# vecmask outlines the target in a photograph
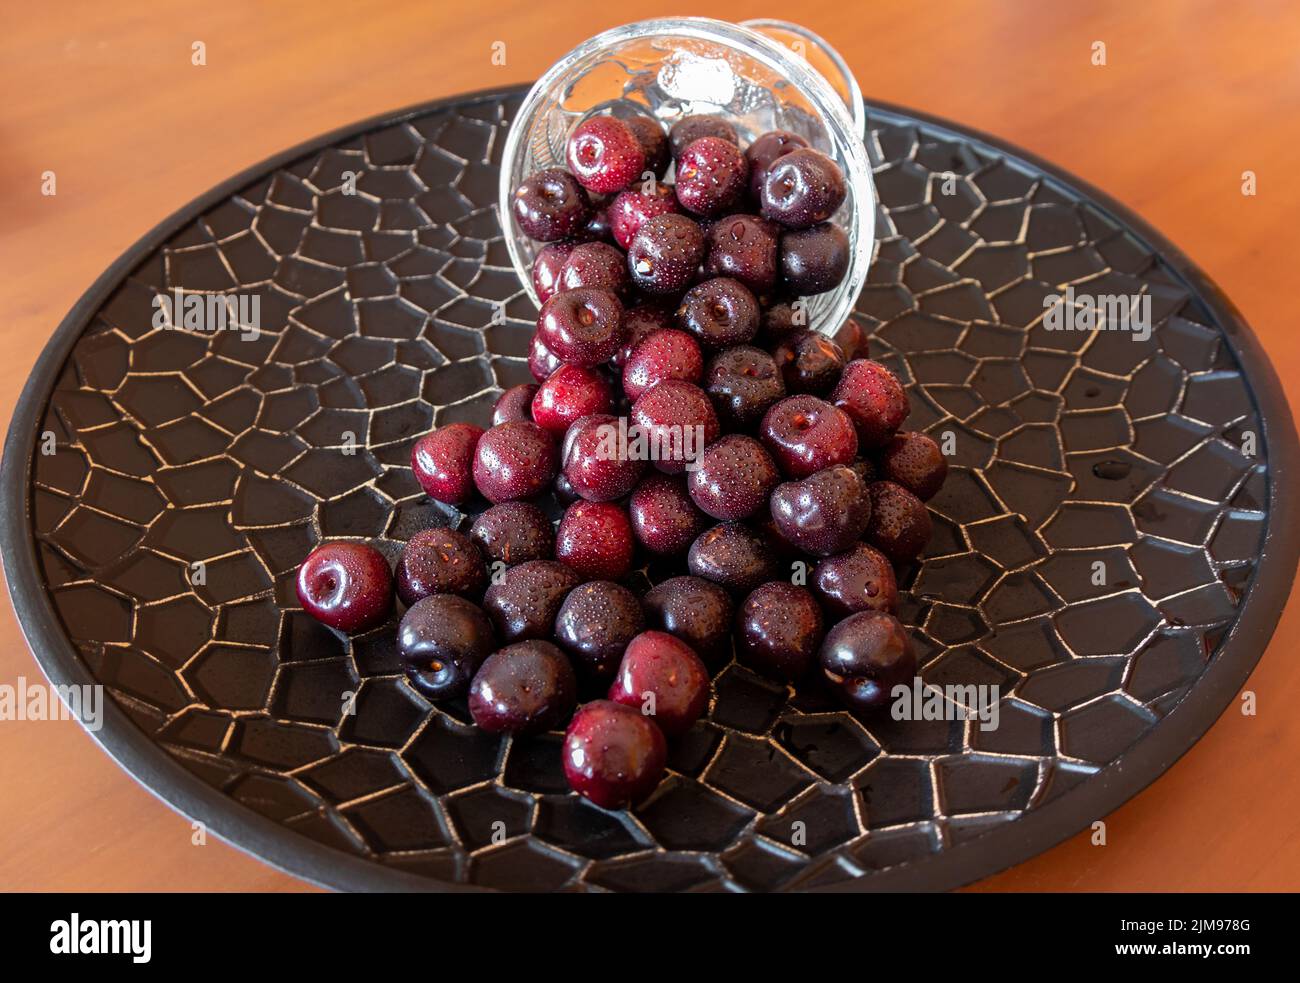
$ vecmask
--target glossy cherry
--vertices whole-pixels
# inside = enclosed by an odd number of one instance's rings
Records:
[[[828,632],[820,648],[818,659],[823,677],[837,697],[852,710],[869,711],[881,709],[891,703],[895,686],[911,686],[917,670],[917,661],[907,630],[897,618],[883,612],[861,612],[843,620]]]
[[[622,323],[623,307],[613,291],[596,288],[580,288],[557,293],[542,306],[537,322],[537,333],[546,347],[562,361],[585,366],[595,366],[608,361],[621,347],[624,333]]]
[[[563,766],[570,788],[596,805],[608,809],[620,809],[637,803],[654,791],[664,773],[667,751],[665,736],[659,727],[636,709],[608,700],[596,700],[582,706],[574,716],[566,732],[562,748]]]
[[[532,421],[532,404],[539,387],[535,384],[518,384],[505,390],[493,405],[492,425],[515,420]]]
[[[854,470],[844,465],[834,465],[798,481],[779,484],[772,493],[770,503],[771,517],[785,540],[804,552],[820,556],[829,556],[847,550],[864,535],[871,517],[871,501],[866,484]]]
[[[811,395],[798,395],[781,400],[768,409],[759,427],[760,437],[781,470],[790,478],[802,478],[835,464],[850,464],[857,455],[858,441],[852,421],[846,413],[822,399]]]
[[[525,179],[515,191],[512,202],[515,218],[524,234],[537,241],[550,242],[566,239],[580,232],[589,218],[591,207],[588,195],[573,175],[562,169],[551,169],[536,173]]]
[[[566,145],[566,158],[569,169],[580,184],[588,190],[604,194],[621,191],[639,178],[647,163],[640,140],[626,122],[611,116],[595,116],[583,121],[575,128]]]
[[[532,270],[532,280],[539,302],[543,303],[561,289],[560,276],[564,264],[574,247],[573,242],[553,242],[539,250],[534,260]]]
[[[922,433],[909,431],[897,433],[879,453],[879,462],[883,477],[904,487],[922,500],[930,500],[941,488],[948,473],[948,463],[939,446],[934,440]]]
[[[637,486],[628,503],[628,508],[633,530],[638,542],[653,553],[668,555],[684,552],[708,525],[708,520],[692,501],[685,482],[681,477],[652,473]]]
[[[761,215],[790,229],[804,229],[831,218],[843,203],[848,192],[843,173],[835,162],[819,151],[809,148],[799,148],[777,157],[770,165],[761,189]]]
[[[634,403],[631,412],[631,420],[639,429],[655,467],[664,473],[679,474],[686,470],[687,463],[696,460],[707,445],[717,439],[720,429],[716,414],[706,394],[696,385],[682,381],[670,380],[656,385],[641,394]]]
[[[705,274],[714,277],[728,277],[738,280],[756,295],[766,295],[775,287],[777,277],[778,231],[776,226],[757,216],[738,214],[719,219],[711,225],[707,235],[708,251],[704,267]]]
[[[594,502],[580,501],[568,506],[561,520],[556,534],[556,558],[576,571],[584,578],[618,580],[625,576],[631,568],[635,545],[630,519],[622,506],[612,502]]]
[[[557,641],[589,676],[607,679],[614,673],[629,642],[645,628],[645,620],[640,601],[629,589],[611,581],[597,580],[579,585],[568,594],[556,618],[554,634]]]
[[[674,123],[669,132],[670,149],[673,159],[677,159],[689,144],[703,137],[712,137],[724,140],[738,146],[739,138],[734,126],[721,116],[711,115],[693,115],[681,118]]]
[[[609,207],[611,232],[616,243],[624,249],[628,249],[642,225],[649,219],[659,215],[681,212],[673,186],[657,182],[647,183],[622,192],[616,196]]]
[[[604,241],[593,241],[575,245],[569,253],[561,269],[559,277],[559,292],[586,288],[603,289],[619,294],[625,293],[629,280],[624,254],[614,246]]]
[[[468,705],[471,716],[478,727],[489,733],[534,734],[557,728],[565,723],[576,705],[577,681],[569,660],[554,644],[540,640],[526,640],[506,647],[488,656],[474,677],[470,687]]]
[[[503,641],[511,642],[529,638],[547,638],[551,636],[556,616],[567,594],[583,580],[576,571],[562,563],[548,560],[533,560],[511,567],[486,592],[483,606]]]
[[[537,424],[524,421],[511,421],[491,427],[478,441],[473,468],[473,480],[479,491],[492,503],[535,497],[547,489],[558,471],[558,453],[554,438]]]
[[[643,597],[648,626],[670,633],[687,643],[707,665],[716,667],[730,658],[733,605],[731,597],[724,587],[700,577],[691,575],[669,578],[653,588]]]
[[[488,561],[504,563],[509,566],[533,560],[552,559],[554,548],[554,530],[550,519],[533,502],[513,501],[492,506],[475,519],[471,528],[470,537]]]
[[[443,426],[417,440],[412,449],[411,465],[414,476],[426,493],[436,500],[455,505],[462,504],[474,494],[472,470],[477,445],[484,433],[483,428],[467,423],[451,423]]]
[[[639,710],[652,718],[667,737],[678,736],[690,728],[707,708],[710,678],[704,663],[688,644],[668,633],[651,630],[637,635],[628,645],[609,691],[610,700]]]
[[[815,295],[834,289],[843,281],[850,264],[850,242],[844,230],[836,223],[824,222],[803,230],[788,230],[780,236],[780,277],[784,289],[789,293],[801,296]]]
[[[703,348],[714,351],[750,342],[757,333],[761,317],[761,309],[753,293],[739,281],[728,277],[715,277],[692,287],[683,298],[675,317],[677,326],[695,336]]]
[[[755,138],[745,150],[745,154],[749,167],[749,193],[754,202],[761,203],[762,187],[772,164],[776,159],[794,150],[810,146],[805,138],[788,131],[776,130],[767,132]]]
[[[335,542],[320,545],[310,553],[299,567],[296,582],[297,596],[304,609],[317,620],[341,631],[352,633],[364,631],[386,621],[393,606],[393,579],[386,557],[373,547],[363,543]]]
[[[898,603],[898,590],[894,571],[888,558],[878,550],[865,543],[857,543],[850,550],[822,560],[814,569],[812,581],[813,589],[829,613],[840,617],[863,610],[896,611]]]
[[[697,222],[685,215],[670,213],[649,218],[642,223],[628,248],[628,266],[633,284],[647,293],[657,295],[672,295],[681,293],[690,285],[705,255],[706,245],[704,234]]]
[[[714,405],[724,427],[731,430],[749,430],[759,423],[767,409],[786,394],[783,377],[775,361],[770,354],[752,346],[740,345],[723,350],[712,358],[705,372],[704,386]]]
[[[575,420],[588,415],[608,413],[613,406],[611,389],[605,377],[593,367],[565,364],[558,367],[537,389],[531,405],[531,419],[539,426],[558,437],[564,435]]]
[[[882,363],[864,359],[858,359],[848,363],[844,368],[839,381],[830,394],[829,400],[851,417],[858,434],[859,445],[863,451],[873,450],[886,444],[902,424],[909,412],[907,396],[898,378]]]
[[[572,490],[583,499],[594,502],[612,501],[627,496],[637,484],[646,468],[646,461],[628,453],[619,435],[627,432],[628,421],[608,414],[587,415],[574,422],[565,435],[561,455],[562,473]]]
[[[455,594],[478,600],[486,588],[488,576],[483,557],[475,543],[469,536],[452,529],[434,528],[419,531],[406,543],[396,566],[396,590],[403,603],[409,607],[422,598],[435,593]]]
[[[699,383],[703,370],[703,358],[699,344],[694,337],[680,330],[670,329],[651,333],[642,339],[625,363],[623,369],[623,389],[628,398],[633,400],[658,383],[672,379],[693,383]]]
[[[723,437],[709,446],[689,473],[687,483],[691,498],[701,510],[715,519],[732,520],[747,518],[767,506],[768,497],[781,478],[776,466],[760,442],[746,435],[732,434]]]
[[[711,581],[743,595],[766,581],[775,579],[778,573],[777,559],[771,547],[752,529],[738,522],[725,522],[706,530],[690,547],[687,560],[688,568],[691,574]]]
[[[431,699],[453,698],[463,694],[480,666],[497,645],[489,618],[480,607],[462,597],[446,594],[433,594],[418,601],[406,611],[398,628],[398,652],[404,671],[415,688]]]
[[[932,533],[932,521],[925,503],[905,488],[891,481],[876,481],[869,486],[872,508],[872,516],[866,532],[866,539],[898,565],[910,563],[918,557],[924,549]]]
[[[740,661],[761,673],[786,681],[794,681],[804,677],[813,666],[824,629],[822,612],[815,598],[807,588],[779,580],[761,585],[749,594],[740,606],[736,618],[737,655]]]
[[[677,157],[675,190],[678,201],[687,211],[704,216],[717,216],[733,210],[741,204],[748,185],[748,166],[744,156],[734,143],[718,137],[705,136],[693,141],[685,147]]]

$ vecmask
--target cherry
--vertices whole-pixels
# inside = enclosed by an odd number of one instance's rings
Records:
[[[848,550],[866,531],[871,514],[871,501],[866,484],[855,471],[844,465],[834,465],[799,481],[781,484],[772,492],[770,508],[773,521],[784,539],[804,552],[821,556],[828,556]]]
[[[909,563],[919,556],[928,542],[932,531],[932,521],[924,502],[904,487],[891,481],[876,481],[869,486],[872,509],[871,519],[866,532],[866,539],[899,566]]]
[[[507,643],[530,638],[549,638],[561,605],[567,594],[581,582],[581,577],[574,570],[562,563],[548,560],[530,560],[509,568],[500,579],[489,587],[484,598],[484,607],[502,639]]]
[[[880,453],[879,462],[884,477],[902,486],[922,500],[929,500],[939,491],[945,481],[948,469],[947,461],[936,442],[925,434],[910,431],[896,434]]]
[[[595,116],[585,120],[577,126],[570,136],[566,148],[566,157],[569,169],[583,187],[599,193],[611,193],[621,191],[639,178],[646,165],[645,153],[637,136],[625,121],[611,116]]]
[[[582,231],[577,238],[583,242],[607,244],[613,246],[613,237],[609,207],[610,198],[602,197],[598,200],[593,196],[591,215]]]
[[[790,334],[807,328],[807,320],[806,311],[800,302],[799,308],[790,302],[778,302],[767,307],[763,312],[760,323],[759,340],[763,346],[772,349]]]
[[[621,370],[637,345],[647,336],[655,331],[673,328],[673,324],[671,312],[649,304],[640,304],[624,311],[624,345],[610,361],[613,366]]]
[[[687,562],[690,573],[741,593],[746,593],[766,581],[775,579],[778,572],[776,559],[770,547],[753,529],[736,522],[724,522],[709,529],[699,536],[689,549]]]
[[[719,115],[695,115],[684,117],[675,122],[668,133],[673,160],[678,159],[689,144],[703,137],[712,137],[724,140],[734,145],[739,145],[739,137],[733,125]]]
[[[757,333],[761,316],[760,306],[753,293],[739,281],[726,277],[716,277],[697,285],[687,292],[675,316],[678,326],[694,335],[705,349],[717,350],[751,341]]]
[[[762,444],[748,436],[734,434],[723,437],[709,446],[701,457],[697,467],[690,471],[687,483],[691,498],[702,511],[718,520],[733,520],[746,518],[764,507],[780,476],[776,466]]]
[[[591,208],[587,193],[574,177],[562,169],[551,169],[536,173],[526,178],[514,192],[513,209],[516,220],[524,234],[537,241],[551,242],[571,237],[581,231],[588,219]]]
[[[645,628],[645,620],[641,605],[636,596],[627,588],[613,582],[600,580],[585,583],[571,590],[561,607],[555,623],[555,638],[589,675],[598,678],[607,678],[613,674],[629,642]]]
[[[730,595],[722,586],[697,576],[678,576],[659,583],[644,596],[644,605],[649,625],[678,637],[691,647],[708,665],[718,666],[730,658],[733,605]]]
[[[793,682],[803,677],[813,665],[823,634],[823,618],[821,610],[811,592],[803,587],[784,582],[776,581],[761,585],[747,596],[736,614],[737,650],[739,660],[762,674]]]
[[[635,487],[645,469],[645,461],[625,453],[619,442],[620,419],[608,414],[595,414],[580,418],[571,425],[564,439],[562,453],[562,469],[571,489],[581,498],[594,502],[610,501],[624,497]],[[622,429],[625,434],[628,426],[624,419]]]
[[[790,393],[811,393],[824,397],[837,384],[846,361],[842,351],[834,341],[819,332],[803,330],[787,334],[774,349],[773,358],[781,369],[786,388]]]
[[[843,620],[828,632],[818,654],[822,675],[838,698],[850,708],[862,711],[877,710],[887,705],[896,686],[910,686],[916,674],[917,662],[907,631],[898,619],[886,613],[863,611]]]
[[[823,400],[811,395],[798,395],[781,400],[768,409],[760,425],[760,437],[781,470],[790,478],[802,478],[834,464],[848,464],[854,460],[858,449],[858,441],[852,421],[845,412]]]
[[[493,426],[480,439],[477,445],[473,467],[473,480],[479,491],[492,503],[534,497],[545,491],[555,476],[558,466],[558,456],[555,442],[549,433],[536,424],[523,421],[512,421]]]
[[[864,359],[869,357],[869,341],[867,333],[856,319],[848,317],[833,336],[833,340],[839,345],[847,360]]]
[[[622,306],[613,291],[595,288],[580,288],[557,293],[542,306],[537,323],[537,332],[547,348],[563,361],[586,366],[594,366],[608,361],[621,347],[623,339]]]
[[[685,481],[679,477],[660,474],[652,474],[643,480],[633,493],[628,505],[633,531],[639,543],[652,552],[666,555],[684,552],[707,525],[706,518],[695,505],[688,492]]]
[[[886,444],[901,425],[909,412],[907,395],[897,377],[882,363],[864,359],[858,359],[848,363],[844,368],[839,381],[830,394],[830,400],[851,417],[858,434],[859,446],[865,451],[876,449]]]
[[[816,567],[813,574],[813,587],[822,602],[833,615],[842,616],[863,610],[896,611],[898,603],[898,591],[894,571],[887,557],[875,548],[864,543],[858,543],[848,551],[822,560]]]
[[[779,157],[797,149],[808,147],[808,142],[802,136],[786,131],[776,130],[765,133],[754,139],[746,150],[745,155],[749,168],[749,193],[754,202],[761,202],[762,187],[772,163]]]
[[[624,120],[636,137],[644,155],[646,169],[654,173],[656,177],[662,178],[672,160],[668,137],[659,121],[652,117],[642,114],[636,114]]]
[[[419,531],[407,542],[399,558],[396,569],[396,591],[403,603],[409,607],[422,598],[435,593],[455,594],[472,598],[480,597],[487,586],[487,573],[482,554],[469,536],[451,529],[434,528]]]
[[[534,260],[532,270],[532,281],[540,303],[543,303],[561,289],[560,276],[565,263],[574,247],[572,242],[553,242],[543,247],[537,254]]]
[[[564,770],[570,788],[596,805],[608,809],[620,809],[640,801],[654,791],[663,775],[667,751],[664,735],[656,724],[637,710],[608,700],[596,700],[581,707],[574,716],[565,735],[562,750]]]
[[[696,339],[683,331],[669,329],[654,332],[644,337],[624,364],[623,371],[623,389],[627,397],[634,400],[644,392],[660,382],[672,379],[698,384],[703,370],[703,357]]]
[[[799,148],[777,157],[771,164],[761,189],[761,215],[791,229],[807,228],[831,218],[844,202],[847,192],[844,176],[837,164],[824,154],[810,148]]]
[[[806,229],[785,231],[780,238],[780,271],[784,288],[791,293],[802,296],[819,294],[834,289],[844,279],[850,264],[850,244],[847,234],[838,224],[823,222]]]
[[[364,631],[386,621],[393,607],[393,581],[388,562],[380,552],[367,544],[347,542],[321,544],[307,556],[299,568],[296,581],[297,597],[307,613],[327,626],[349,633]]]
[[[756,347],[740,345],[723,350],[712,358],[705,373],[705,389],[712,400],[720,420],[726,428],[734,430],[748,430],[757,424],[770,406],[786,394],[783,377],[772,356]]]
[[[703,231],[693,219],[684,215],[669,213],[651,217],[642,222],[628,248],[628,267],[634,285],[650,294],[663,295],[678,294],[689,286],[705,256],[706,245]]]
[[[689,645],[668,633],[651,630],[637,635],[628,645],[608,695],[611,701],[638,709],[655,721],[667,737],[678,736],[689,729],[707,708],[710,678],[706,667]]]
[[[558,367],[538,388],[532,403],[531,414],[533,421],[539,426],[553,434],[563,435],[575,420],[591,414],[608,413],[612,407],[612,395],[607,379],[592,367],[565,364]]]
[[[451,423],[443,426],[417,440],[412,449],[411,466],[415,478],[430,497],[448,504],[458,505],[468,500],[474,492],[472,468],[477,446],[484,433],[483,428],[467,423]]]
[[[539,640],[527,640],[506,647],[488,656],[473,679],[469,693],[468,707],[474,722],[483,730],[490,733],[533,734],[553,729],[564,722],[576,705],[577,683],[573,669],[565,655],[554,644]]]
[[[538,383],[542,383],[557,369],[564,363],[544,343],[540,335],[535,333],[530,343],[528,366],[530,373]]]
[[[698,386],[683,381],[670,380],[659,383],[641,394],[632,405],[631,420],[640,430],[656,469],[671,474],[679,474],[686,470],[687,463],[698,458],[706,446],[717,438],[720,429],[715,412],[705,393]]]
[[[493,425],[515,420],[532,422],[532,404],[539,387],[534,384],[518,384],[504,391],[494,403],[492,419]]]
[[[623,507],[612,502],[596,502],[578,501],[568,507],[559,524],[556,540],[556,558],[571,567],[584,578],[617,580],[629,573],[634,553],[634,538],[629,518]]]
[[[626,250],[645,221],[658,215],[681,212],[672,185],[655,182],[648,182],[643,186],[622,192],[614,198],[609,210],[611,229],[614,240]]]
[[[775,287],[777,272],[778,238],[777,228],[766,220],[750,215],[730,215],[713,223],[707,234],[708,251],[704,268],[705,275],[716,277],[730,277],[739,281],[755,294],[764,296]]]
[[[680,154],[677,159],[675,191],[678,201],[687,211],[704,216],[717,216],[732,210],[741,203],[748,183],[747,163],[735,143],[716,137],[705,136],[692,141]]]
[[[613,245],[602,241],[590,241],[573,246],[561,269],[558,292],[587,288],[609,290],[617,295],[625,292],[629,284],[629,278],[623,253]]]
[[[457,697],[465,692],[479,667],[496,646],[491,623],[482,609],[464,598],[448,594],[432,594],[418,601],[407,610],[398,627],[398,648],[400,660],[407,677],[419,692],[434,700]]]
[[[515,501],[492,506],[477,517],[471,528],[470,537],[488,561],[501,562],[508,566],[534,560],[551,559],[554,549],[554,530],[551,522],[539,507],[529,502]]]

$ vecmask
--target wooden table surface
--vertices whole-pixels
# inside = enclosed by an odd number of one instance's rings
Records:
[[[372,5],[332,0],[76,1],[9,14],[0,44],[0,270],[0,403],[7,418],[38,352],[68,309],[103,269],[157,222],[215,183],[283,148],[357,119],[439,96],[532,80],[572,45],[618,22],[684,11],[727,19],[783,15],[789,4],[728,2],[638,3],[632,8],[519,0],[390,0]],[[800,0],[797,18],[841,49],[867,95],[961,121],[1034,151],[1118,197],[1183,247],[1235,301],[1268,350],[1294,405],[1300,405],[1300,340],[1293,301],[1300,194],[1300,6],[1286,2],[1043,2],[1032,0],[948,2]],[[1300,603],[1294,596],[1249,687],[1259,695],[1257,717],[1231,710],[1159,781],[1108,818],[1108,846],[1095,847],[1085,834],[976,887],[985,890],[1276,890],[1300,888],[1300,782],[1274,783],[1276,775],[1293,775],[1300,748]],[[190,825],[117,768],[73,722],[0,722],[0,890],[301,890],[305,885],[222,843],[192,846]],[[7,602],[0,605],[0,683],[41,679]],[[1242,196],[1242,173],[1257,174],[1258,195]],[[57,196],[39,193],[46,170],[57,174]],[[195,41],[206,45],[206,66],[190,64]],[[505,42],[505,65],[492,64],[492,45]],[[1106,45],[1106,65],[1092,64],[1096,41]]]

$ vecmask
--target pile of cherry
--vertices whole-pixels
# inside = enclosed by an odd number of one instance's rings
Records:
[[[412,452],[412,471],[431,498],[473,512],[479,495],[489,503],[466,533],[440,527],[419,532],[408,541],[393,573],[382,553],[362,542],[326,542],[304,560],[296,583],[301,604],[320,621],[346,633],[369,630],[388,621],[396,595],[406,607],[397,643],[411,685],[434,701],[466,696],[473,721],[487,732],[525,735],[567,726],[562,753],[569,784],[599,806],[621,809],[654,790],[665,768],[666,740],[688,730],[708,707],[711,675],[733,656],[758,672],[790,683],[816,678],[852,710],[875,711],[915,675],[916,659],[897,611],[897,568],[915,561],[931,534],[926,500],[942,486],[948,468],[938,446],[924,434],[900,431],[909,407],[902,385],[885,366],[867,358],[867,338],[852,319],[831,338],[804,328],[800,298],[836,287],[848,269],[848,237],[830,218],[845,200],[845,179],[835,163],[790,132],[764,133],[742,151],[735,128],[719,117],[685,117],[666,134],[655,119],[596,116],[578,125],[566,146],[569,169],[534,173],[516,189],[515,216],[524,233],[543,243],[532,274],[542,304],[529,362],[538,384],[511,387],[496,401],[491,429],[453,422],[419,439]],[[641,598],[625,584],[640,554],[671,574]],[[568,506],[556,528],[533,500],[551,493]]]

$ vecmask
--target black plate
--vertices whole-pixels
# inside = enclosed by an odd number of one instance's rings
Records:
[[[1112,200],[1043,162],[969,131],[892,108],[872,110],[870,144],[881,201],[880,251],[859,307],[875,330],[873,352],[909,382],[914,428],[955,436],[955,471],[933,504],[936,532],[924,563],[907,577],[903,616],[914,626],[928,682],[1001,685],[1001,728],[984,734],[975,722],[858,720],[807,694],[792,696],[732,664],[718,675],[714,710],[674,751],[670,777],[635,818],[602,812],[565,793],[555,738],[502,742],[467,727],[464,706],[432,709],[397,674],[391,628],[348,643],[294,610],[293,569],[320,535],[377,537],[392,556],[415,529],[462,518],[425,500],[406,467],[411,439],[438,423],[486,419],[497,388],[524,380],[533,311],[510,268],[494,210],[498,158],[520,89],[441,101],[350,127],[284,153],[211,191],[160,225],[107,270],[64,320],[39,360],[11,423],[4,462],[6,572],[24,630],[46,673],[59,684],[102,682],[112,695],[98,741],[147,787],[224,838],[297,875],[340,888],[877,889],[954,887],[1033,855],[1091,823],[1151,782],[1210,726],[1260,658],[1293,581],[1300,522],[1279,488],[1296,478],[1297,445],[1292,421],[1269,363],[1237,313],[1177,249]],[[1079,293],[1150,294],[1158,331],[1144,343],[1123,332],[1046,332],[1041,298],[1070,281]],[[152,329],[154,293],[175,288],[259,295],[263,336]],[[186,568],[203,559],[207,583],[189,584]],[[339,191],[347,170],[361,173],[356,196]],[[361,442],[355,454],[341,452],[347,430]],[[1105,564],[1106,585],[1094,586],[1093,561]]]

